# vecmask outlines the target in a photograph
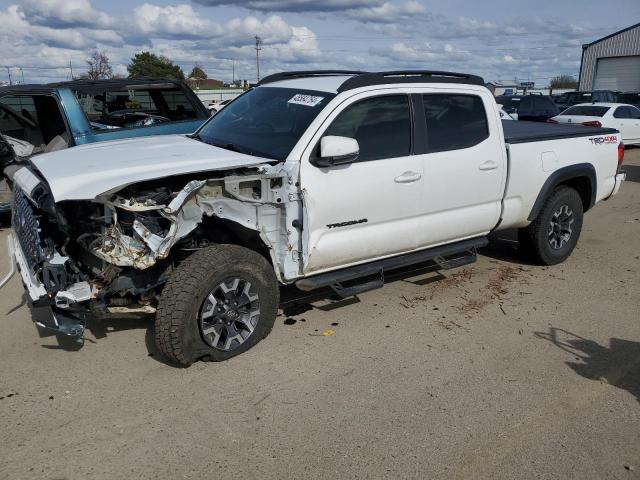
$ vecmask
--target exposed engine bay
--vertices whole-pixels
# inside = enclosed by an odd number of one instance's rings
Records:
[[[15,192],[14,230],[27,268],[32,271],[34,283],[42,282],[45,291],[30,292],[33,302],[50,302],[53,308],[69,312],[114,313],[153,313],[163,284],[176,265],[192,253],[213,243],[234,243],[249,247],[265,256],[273,264],[280,279],[299,274],[298,256],[300,236],[298,229],[285,227],[302,211],[297,196],[289,193],[297,187],[284,169],[283,164],[165,178],[133,184],[112,193],[103,194],[92,200],[69,200],[56,203],[35,169],[23,168],[14,174]]]

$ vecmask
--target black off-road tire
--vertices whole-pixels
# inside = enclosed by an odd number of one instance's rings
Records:
[[[549,195],[535,220],[527,227],[519,230],[518,234],[520,250],[529,258],[535,262],[544,265],[554,265],[563,262],[570,256],[578,241],[582,228],[584,212],[582,200],[576,189],[566,186],[559,186]],[[564,208],[571,212],[571,233],[569,239],[558,248],[558,243],[556,239],[556,248],[552,245],[550,226],[556,214]]]
[[[208,361],[223,361],[246,351],[268,335],[274,324],[279,303],[279,291],[277,279],[273,268],[263,256],[251,250],[235,245],[214,245],[195,252],[176,268],[165,285],[158,306],[155,323],[155,341],[157,349],[171,363],[187,366],[200,359]],[[223,351],[212,347],[205,340],[201,330],[199,316],[206,298],[219,283],[230,277],[243,279],[250,282],[256,290],[259,297],[260,313],[254,330],[242,344],[229,351]]]

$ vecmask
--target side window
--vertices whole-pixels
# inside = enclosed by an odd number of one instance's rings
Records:
[[[423,96],[427,126],[428,146],[428,152],[436,152],[468,148],[478,144],[489,137],[489,128],[483,103],[481,98],[475,95],[441,94],[429,94]]]
[[[167,105],[170,110],[172,119],[175,120],[183,120],[197,118],[197,115],[191,103],[183,91],[179,90],[172,90],[170,91],[163,91],[161,92]]]
[[[0,106],[0,133],[17,138],[23,139],[23,132],[28,123],[24,117],[23,117],[11,107],[3,103]]]
[[[40,107],[50,98],[43,95],[13,95],[0,98],[0,132],[4,134],[30,143],[36,147],[40,147],[47,143],[43,130],[40,116],[44,113]],[[56,135],[52,135],[49,140],[54,136]]]
[[[621,106],[623,107],[618,107],[614,113],[614,118],[621,119],[627,119],[631,118],[630,112],[628,107],[627,107]]]
[[[635,107],[628,107],[630,111],[630,118],[635,119],[640,119],[640,109],[639,109]]]
[[[407,156],[411,151],[411,119],[408,95],[389,95],[362,100],[351,105],[341,112],[324,134],[349,137],[357,140],[360,148],[360,161],[365,161]]]

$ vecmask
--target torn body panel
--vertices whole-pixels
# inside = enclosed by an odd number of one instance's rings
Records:
[[[16,189],[22,201],[14,216],[16,259],[25,260],[18,264],[34,305],[50,308],[58,319],[63,318],[71,327],[64,331],[52,323],[46,327],[68,334],[81,332],[85,316],[99,317],[113,313],[154,313],[162,286],[177,264],[194,251],[214,243],[238,243],[255,249],[270,259],[278,279],[283,283],[290,283],[301,276],[299,255],[300,230],[289,226],[300,216],[301,210],[296,179],[284,163],[274,166],[268,165],[154,180],[124,187],[114,193],[106,193],[91,200],[74,200],[55,203],[48,187],[36,169],[24,168],[16,178]],[[38,259],[28,258],[30,248],[37,245],[47,246]],[[34,236],[19,224],[30,218],[29,228],[34,232],[47,232],[42,237]]]
[[[264,166],[241,175],[234,174],[201,180],[191,180],[179,191],[160,201],[145,189],[139,197],[126,195],[128,191],[121,192],[96,200],[104,202],[105,218],[112,223],[106,225],[101,234],[88,234],[81,239],[83,246],[91,253],[105,262],[120,267],[133,267],[140,270],[144,270],[169,257],[175,245],[203,226],[203,221],[207,218],[227,220],[241,227],[255,231],[268,250],[279,280],[286,284],[301,274],[298,259],[300,237],[296,229],[287,227],[299,214],[298,195],[292,193],[297,187],[282,165],[274,166]],[[201,232],[206,236],[212,232]]]

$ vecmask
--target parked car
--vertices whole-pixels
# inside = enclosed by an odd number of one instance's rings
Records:
[[[505,111],[514,119],[519,120],[543,122],[559,113],[559,109],[555,104],[550,97],[541,95],[518,95],[514,96],[502,96],[496,97],[496,102],[502,105]]]
[[[206,109],[188,86],[181,81],[161,78],[137,78],[110,80],[82,80],[42,85],[21,85],[0,87],[0,141],[7,143],[9,148],[19,143],[31,145],[31,155],[49,152],[89,143],[143,136],[194,132],[209,116]],[[3,179],[0,188],[0,211],[9,209],[10,193]]]
[[[555,123],[578,124],[594,127],[603,127],[618,129],[625,145],[640,144],[640,109],[632,105],[613,103],[597,103],[595,104],[584,104],[571,107],[564,111],[560,115],[553,117],[550,121]]]
[[[623,92],[616,95],[616,103],[630,104],[640,109],[640,92]]]
[[[597,90],[595,91],[583,91],[567,92],[562,94],[554,100],[561,111],[567,108],[581,103],[610,102],[616,102],[615,92],[607,90]]]
[[[209,111],[212,115],[216,113],[226,106],[231,100],[229,98],[228,100],[220,101],[212,101],[207,107]]]
[[[543,265],[559,264],[571,255],[580,235],[585,210],[616,193],[625,177],[619,170],[624,154],[619,133],[612,129],[501,120],[495,100],[479,76],[422,71],[368,73],[317,71],[282,73],[269,76],[205,123],[195,134],[133,139],[102,146],[94,144],[37,156],[15,173],[15,214],[10,244],[30,301],[53,312],[50,321],[39,315],[40,325],[63,335],[82,336],[84,319],[91,315],[156,312],[155,342],[163,357],[186,366],[199,359],[222,361],[253,347],[272,330],[279,303],[279,284],[293,284],[305,291],[328,286],[345,298],[383,285],[386,271],[431,260],[441,270],[474,262],[476,249],[487,244],[487,234],[497,229],[520,228],[521,248]]]

